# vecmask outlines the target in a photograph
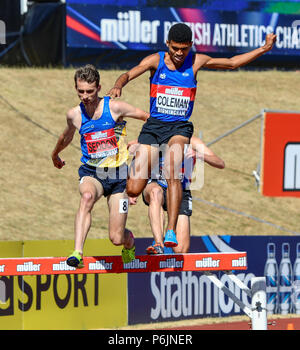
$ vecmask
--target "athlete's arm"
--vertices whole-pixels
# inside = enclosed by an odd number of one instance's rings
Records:
[[[202,67],[213,69],[235,69],[239,67],[243,66],[253,61],[262,55],[271,50],[276,40],[276,35],[272,34],[267,34],[266,38],[265,43],[262,47],[258,48],[244,54],[239,55],[229,58],[212,58],[205,55],[199,60],[203,62]]]
[[[60,169],[65,165],[65,161],[63,160],[59,157],[59,153],[68,146],[71,142],[73,138],[76,128],[74,124],[74,116],[72,112],[68,112],[67,117],[67,125],[63,132],[59,137],[55,147],[53,151],[52,152],[52,159],[53,163],[56,168]]]
[[[192,147],[196,154],[196,157],[204,161],[210,165],[217,168],[221,169],[225,168],[225,162],[219,157],[210,149],[206,146],[202,140],[194,136],[191,137],[190,143]]]
[[[131,69],[127,72],[119,76],[114,85],[114,87],[106,94],[113,98],[120,97],[122,93],[122,88],[130,81],[136,78],[142,74],[149,70],[156,70],[158,66],[159,62],[159,55],[160,54],[157,53],[150,55],[145,58],[137,65]]]
[[[113,119],[117,120],[122,117],[123,118],[132,118],[140,120],[145,121],[149,118],[150,114],[149,113],[142,110],[127,103],[123,101],[116,100],[112,100],[110,103],[110,109],[112,113]]]

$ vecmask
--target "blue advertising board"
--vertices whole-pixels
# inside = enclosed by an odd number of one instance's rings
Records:
[[[198,52],[223,53],[235,54],[249,51],[263,45],[267,33],[274,32],[277,36],[277,40],[272,51],[267,54],[274,55],[289,55],[296,56],[300,54],[300,15],[286,15],[275,13],[203,10],[199,8],[146,7],[142,9],[138,7],[114,6],[107,6],[96,4],[68,3],[66,9],[67,47],[76,48],[131,50],[150,50],[154,51],[166,49],[165,43],[168,31],[172,24],[179,22],[186,22],[193,30],[194,51]]]
[[[243,314],[239,307],[220,290],[202,273],[190,271],[188,272],[160,272],[128,274],[128,324],[159,322],[208,317],[222,317]],[[300,237],[296,236],[202,236],[191,238],[191,253],[202,252],[221,252],[246,251],[248,266],[246,271],[236,271],[236,276],[250,288],[252,277],[266,276],[267,288],[267,306],[268,314],[276,314],[300,313],[300,292],[299,288],[300,272]],[[251,305],[250,298],[221,271],[216,274],[222,282],[247,305]],[[149,239],[136,239],[136,248],[137,254],[144,254],[146,247],[153,242]]]

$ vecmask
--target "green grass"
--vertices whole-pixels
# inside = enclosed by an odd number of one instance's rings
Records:
[[[61,153],[67,165],[60,171],[52,166],[51,152],[65,125],[65,115],[68,109],[79,103],[73,84],[74,69],[24,69],[0,68],[0,106],[1,136],[0,140],[1,154],[0,240],[73,239],[74,217],[79,204],[78,177],[77,171],[80,163],[79,136],[74,137],[73,144]],[[209,142],[230,129],[258,114],[263,109],[296,110],[300,111],[299,86],[299,72],[272,71],[248,71],[224,72],[200,71],[198,75],[198,88],[193,116],[191,120],[194,124],[196,136],[202,131],[204,142]],[[300,232],[299,198],[279,198],[263,197],[257,190],[252,172],[256,169],[260,159],[260,121],[258,120],[211,146],[212,150],[225,160],[226,167],[223,171],[205,165],[205,179],[203,188],[199,191],[193,191],[193,196],[264,220],[289,230]],[[284,235],[289,233],[273,226],[258,222],[247,217],[194,200],[191,224],[192,235],[220,234],[239,235]],[[123,91],[122,99],[140,108],[148,110],[149,96],[149,78],[145,74],[127,85]],[[136,237],[150,237],[151,233],[146,208],[140,198],[138,204],[130,209],[127,227],[132,229]],[[108,212],[105,198],[101,199],[93,209],[93,223],[88,238],[107,237]],[[122,71],[101,71],[102,90],[100,94],[105,94]],[[141,128],[141,122],[128,120],[128,141],[137,137]]]

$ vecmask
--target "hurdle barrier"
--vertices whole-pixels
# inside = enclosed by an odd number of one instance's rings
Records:
[[[0,276],[52,275],[63,274],[77,274],[126,273],[188,271],[196,271],[203,272],[212,283],[213,283],[238,305],[241,309],[250,319],[253,330],[267,330],[266,297],[266,286],[265,277],[256,277],[251,280],[251,290],[232,272],[234,271],[247,269],[247,256],[246,252],[219,252],[217,253],[198,253],[176,254],[150,255],[138,255],[131,263],[123,263],[121,256],[96,256],[84,257],[84,267],[80,269],[68,266],[65,257],[0,258]],[[222,271],[226,273],[231,281],[235,284],[251,298],[251,308],[246,305],[220,281],[215,272]]]

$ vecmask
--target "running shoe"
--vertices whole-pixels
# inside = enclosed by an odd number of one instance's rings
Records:
[[[167,230],[164,241],[164,245],[167,247],[176,247],[178,244],[176,237],[176,235],[174,231],[172,230]]]
[[[122,257],[123,263],[129,263],[135,259],[135,244],[132,248],[126,249],[128,248],[123,248],[122,251]]]
[[[154,244],[150,246],[146,249],[147,254],[151,255],[156,254],[164,254],[164,248],[159,244]]]
[[[67,258],[66,262],[69,266],[77,268],[82,268],[84,267],[83,260],[82,256],[79,251],[75,250],[74,250],[71,255]]]

